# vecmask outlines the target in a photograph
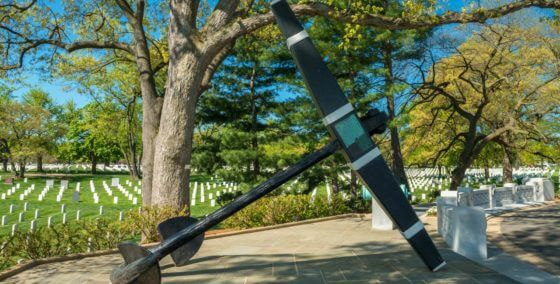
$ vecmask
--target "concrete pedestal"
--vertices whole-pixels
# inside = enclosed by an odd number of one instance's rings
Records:
[[[377,201],[375,198],[372,198],[372,229],[381,230],[392,230],[396,228],[396,227],[391,218],[387,215],[382,207]]]

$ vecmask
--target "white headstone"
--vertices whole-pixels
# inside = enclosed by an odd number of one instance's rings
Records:
[[[67,214],[65,213],[63,213],[62,218],[62,224],[66,224],[67,218]]]
[[[34,219],[38,219],[40,216],[40,214],[39,209],[37,209],[35,210]]]
[[[75,191],[73,192],[72,201],[75,202],[80,202],[80,195],[79,191]]]
[[[211,207],[215,207],[216,203],[215,199],[211,199],[210,201],[211,205]]]
[[[115,187],[119,185],[120,181],[120,179],[118,178],[112,178],[111,181],[111,186],[114,186]]]
[[[123,221],[124,219],[124,214],[121,210],[119,213],[119,221]]]
[[[24,204],[23,211],[28,211],[28,202],[25,202]]]
[[[17,230],[18,229],[18,225],[17,224],[13,224],[12,227],[11,235],[13,236]]]
[[[24,214],[22,211],[20,214],[19,212],[18,221],[19,223],[20,221],[20,223],[24,221]]]
[[[7,216],[3,215],[1,219],[1,226],[6,226],[7,224]]]
[[[79,222],[81,215],[80,217],[81,213],[80,215],[80,210],[77,210],[76,213],[76,220],[78,220]]]
[[[54,187],[54,180],[46,180],[46,186],[48,187],[52,187],[50,188]]]
[[[30,226],[30,231],[34,231],[36,228],[36,222],[37,222],[36,220],[32,220]]]
[[[52,216],[49,216],[47,220],[47,227],[51,227],[52,223]]]
[[[66,210],[65,204],[62,204],[61,207],[61,213],[65,213],[66,212],[65,208]]]
[[[103,215],[103,206],[101,206],[103,205],[99,206],[99,215]]]
[[[113,204],[118,204],[118,197],[115,196],[113,202],[115,203]]]

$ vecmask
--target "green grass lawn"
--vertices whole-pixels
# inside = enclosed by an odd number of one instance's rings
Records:
[[[141,188],[137,181],[131,181],[133,186],[127,186],[125,182],[130,179],[128,175],[118,174],[103,174],[94,176],[87,174],[72,174],[52,176],[33,176],[31,173],[26,184],[23,180],[15,180],[13,185],[6,185],[4,180],[12,174],[0,173],[2,180],[0,184],[0,195],[19,183],[20,187],[16,192],[4,200],[0,200],[0,217],[7,216],[7,226],[0,226],[0,234],[10,234],[13,224],[18,223],[18,230],[28,230],[35,214],[35,210],[39,209],[40,215],[37,219],[37,226],[46,226],[48,217],[52,216],[52,223],[61,223],[63,218],[60,205],[65,204],[68,224],[76,221],[76,211],[80,210],[81,219],[94,218],[107,218],[118,221],[119,212],[126,212],[130,210],[138,210],[141,203],[141,196],[133,190],[134,186]],[[205,203],[201,203],[198,193],[196,205],[191,208],[192,215],[196,217],[204,216],[217,209],[218,205],[211,207],[208,195],[211,191],[215,197],[216,191],[226,189],[220,185],[215,188],[205,190],[206,198]],[[119,178],[121,185],[134,195],[138,200],[137,206],[115,187],[110,187],[113,176]],[[47,179],[54,179],[54,187],[50,189],[42,202],[37,199],[46,184]],[[64,192],[61,201],[57,202],[56,197],[60,188],[61,180],[69,180],[69,186]],[[192,182],[209,182],[212,188],[213,183],[208,176],[195,175],[191,177]],[[34,183],[36,187],[23,201],[19,200],[20,194]],[[72,196],[79,181],[80,185],[80,202],[72,202]],[[93,194],[90,189],[90,180],[92,180],[99,198],[99,204],[94,203]],[[109,196],[102,186],[104,180],[112,191],[112,196]],[[24,222],[18,222],[19,212],[24,213]],[[28,202],[28,211],[23,212],[24,202]],[[9,209],[10,205],[14,205],[14,212],[10,214]],[[114,204],[112,199],[118,196],[118,204]],[[99,206],[103,206],[103,215],[99,214]]]

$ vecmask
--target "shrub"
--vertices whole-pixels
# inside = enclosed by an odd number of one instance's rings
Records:
[[[432,191],[428,194],[429,202],[435,202],[435,201],[441,194],[441,190],[434,190]]]
[[[433,206],[427,210],[426,213],[427,216],[437,216],[437,207],[435,206]]]
[[[248,228],[267,226],[309,219],[338,215],[351,212],[350,208],[346,205],[343,199],[339,196],[333,196],[330,202],[324,197],[316,197],[314,201],[307,195],[286,195],[284,196],[278,196],[262,198],[224,221],[223,223],[224,227],[229,228],[243,229]]]
[[[181,210],[177,210],[169,206],[146,206],[138,211],[131,211],[129,214],[129,218],[128,223],[132,231],[139,232],[142,234],[142,242],[145,243],[155,242],[159,241],[159,235],[157,231],[157,225],[162,222],[170,218],[178,216],[186,215],[186,207]]]
[[[56,224],[50,227],[41,227],[33,231],[17,231],[11,236],[6,235],[0,238],[0,244],[2,247],[0,250],[0,270],[15,264],[20,259],[26,260],[59,256],[77,253],[85,252],[89,250],[98,250],[115,248],[117,244],[123,241],[133,239],[135,234],[125,222],[114,222],[104,219],[97,219],[95,220],[83,220],[71,225]]]
[[[216,202],[221,206],[223,206],[229,203],[235,199],[243,194],[241,191],[236,191],[234,192],[227,192],[221,195],[216,198]]]
[[[350,208],[352,212],[361,213],[371,213],[372,204],[372,200],[365,200],[359,197],[353,197],[347,200],[346,201],[346,205]]]

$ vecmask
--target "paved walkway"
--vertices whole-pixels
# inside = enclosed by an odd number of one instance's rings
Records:
[[[188,266],[174,267],[167,259],[162,262],[163,276],[163,283],[258,283],[281,282],[312,283],[490,283],[515,283],[511,280],[450,251],[439,238],[435,238],[437,244],[448,265],[435,274],[427,270],[402,237],[397,231],[371,231],[371,219],[351,218],[341,219],[227,237],[206,240],[202,248]],[[112,268],[121,262],[120,256],[116,255],[104,256],[39,266],[8,279],[7,283],[107,283],[109,274]]]
[[[533,264],[543,270],[555,275],[560,275],[560,202],[556,202],[549,205],[510,212],[500,216],[495,220],[490,219],[490,226],[493,223],[499,226],[496,234],[490,234],[491,237],[498,237],[492,240],[498,247],[502,248],[511,255]]]

